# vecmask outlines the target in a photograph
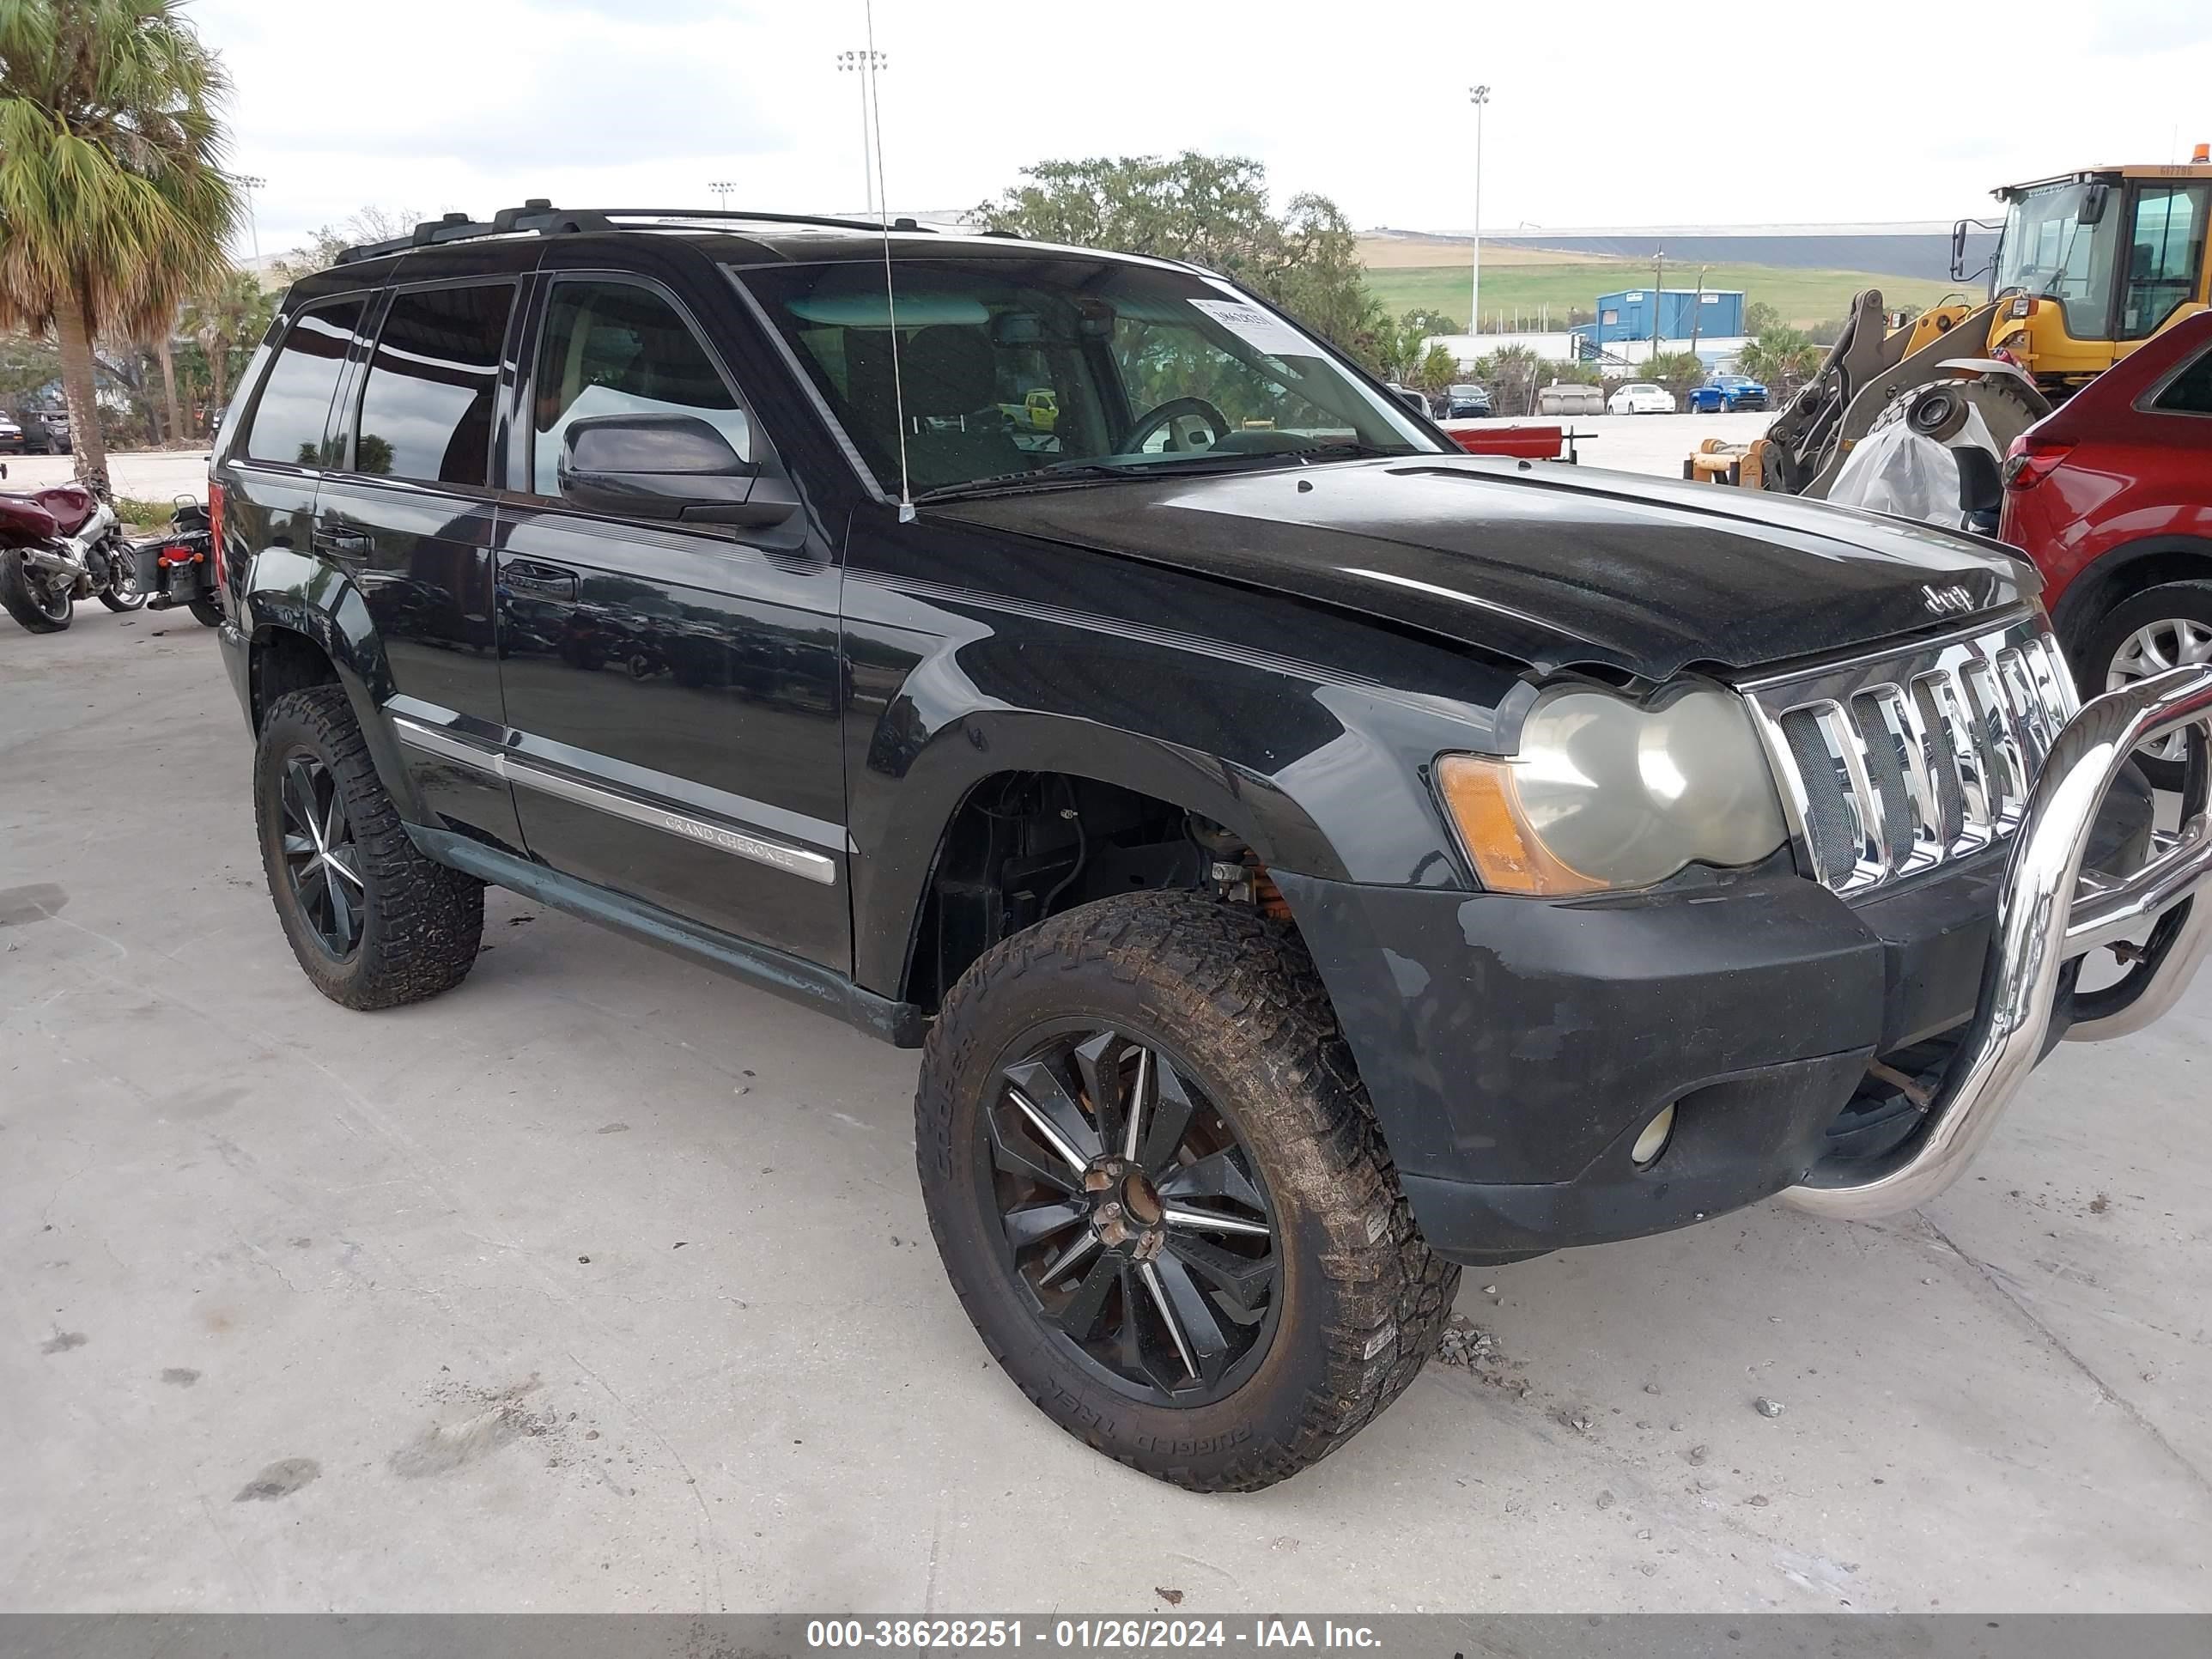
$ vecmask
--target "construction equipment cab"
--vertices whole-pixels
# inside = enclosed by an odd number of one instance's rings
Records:
[[[1836,343],[1814,378],[1790,400],[1763,437],[1743,444],[1706,439],[1686,463],[1685,476],[1826,499],[1852,448],[1877,428],[1896,420],[1938,443],[1971,442],[1996,456],[2064,398],[2158,332],[2208,305],[2207,223],[2212,208],[2212,146],[2199,145],[2192,163],[2091,168],[1996,191],[2007,205],[1984,300],[1955,299],[1911,317],[1890,317],[1876,289],[1858,293]],[[1954,226],[1952,277],[1966,281],[1967,234],[1977,221]]]
[[[2212,167],[2200,145],[2196,164],[2089,169],[2001,189],[1994,193],[2007,204],[1997,247],[1988,268],[1990,315],[1986,338],[1990,351],[2024,368],[2056,401],[2125,356],[2148,338],[2209,303],[2206,223],[2212,207]],[[1966,280],[1967,221],[1954,228],[1953,278]]]

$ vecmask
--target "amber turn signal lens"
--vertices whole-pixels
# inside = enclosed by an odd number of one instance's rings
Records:
[[[1527,896],[1564,896],[1601,890],[1608,884],[1571,868],[1546,850],[1537,838],[1524,827],[1508,762],[1480,757],[1451,754],[1437,761],[1436,775],[1439,793],[1482,882],[1490,890]]]

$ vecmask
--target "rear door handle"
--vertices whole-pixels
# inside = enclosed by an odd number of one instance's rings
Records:
[[[356,532],[318,529],[311,535],[311,544],[315,550],[336,556],[366,556],[373,551],[373,541],[368,535]]]
[[[508,585],[538,592],[574,598],[579,587],[576,572],[564,568],[527,560],[512,560],[502,567],[502,578]]]

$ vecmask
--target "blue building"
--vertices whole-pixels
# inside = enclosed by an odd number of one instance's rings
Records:
[[[1744,299],[1743,291],[1667,288],[1630,289],[1601,295],[1596,303],[1597,321],[1576,329],[1592,345],[1601,348],[1625,341],[1651,341],[1654,334],[1654,304],[1657,305],[1658,337],[1663,348],[1674,342],[1686,349],[1692,337],[1703,340],[1740,337],[1743,333]]]

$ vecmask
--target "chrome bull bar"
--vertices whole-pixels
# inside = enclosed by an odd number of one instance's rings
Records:
[[[2093,699],[2056,737],[2011,844],[1975,1012],[1927,1113],[1905,1143],[1879,1160],[1826,1160],[1779,1196],[1795,1207],[1829,1218],[1869,1220],[1906,1212],[1941,1194],[1963,1172],[2045,1051],[2065,963],[2157,921],[2148,951],[2131,970],[2118,1005],[2068,1030],[2069,1039],[2102,1040],[2139,1030],[2169,1011],[2185,990],[2212,939],[2212,817],[2206,799],[2212,778],[2212,669],[2183,667]],[[2081,868],[2093,830],[2106,794],[2139,744],[2185,728],[2190,754],[2179,830],[2154,836],[2151,854],[2141,868],[2118,877]],[[2186,902],[2187,913],[2172,921],[2159,921]]]

